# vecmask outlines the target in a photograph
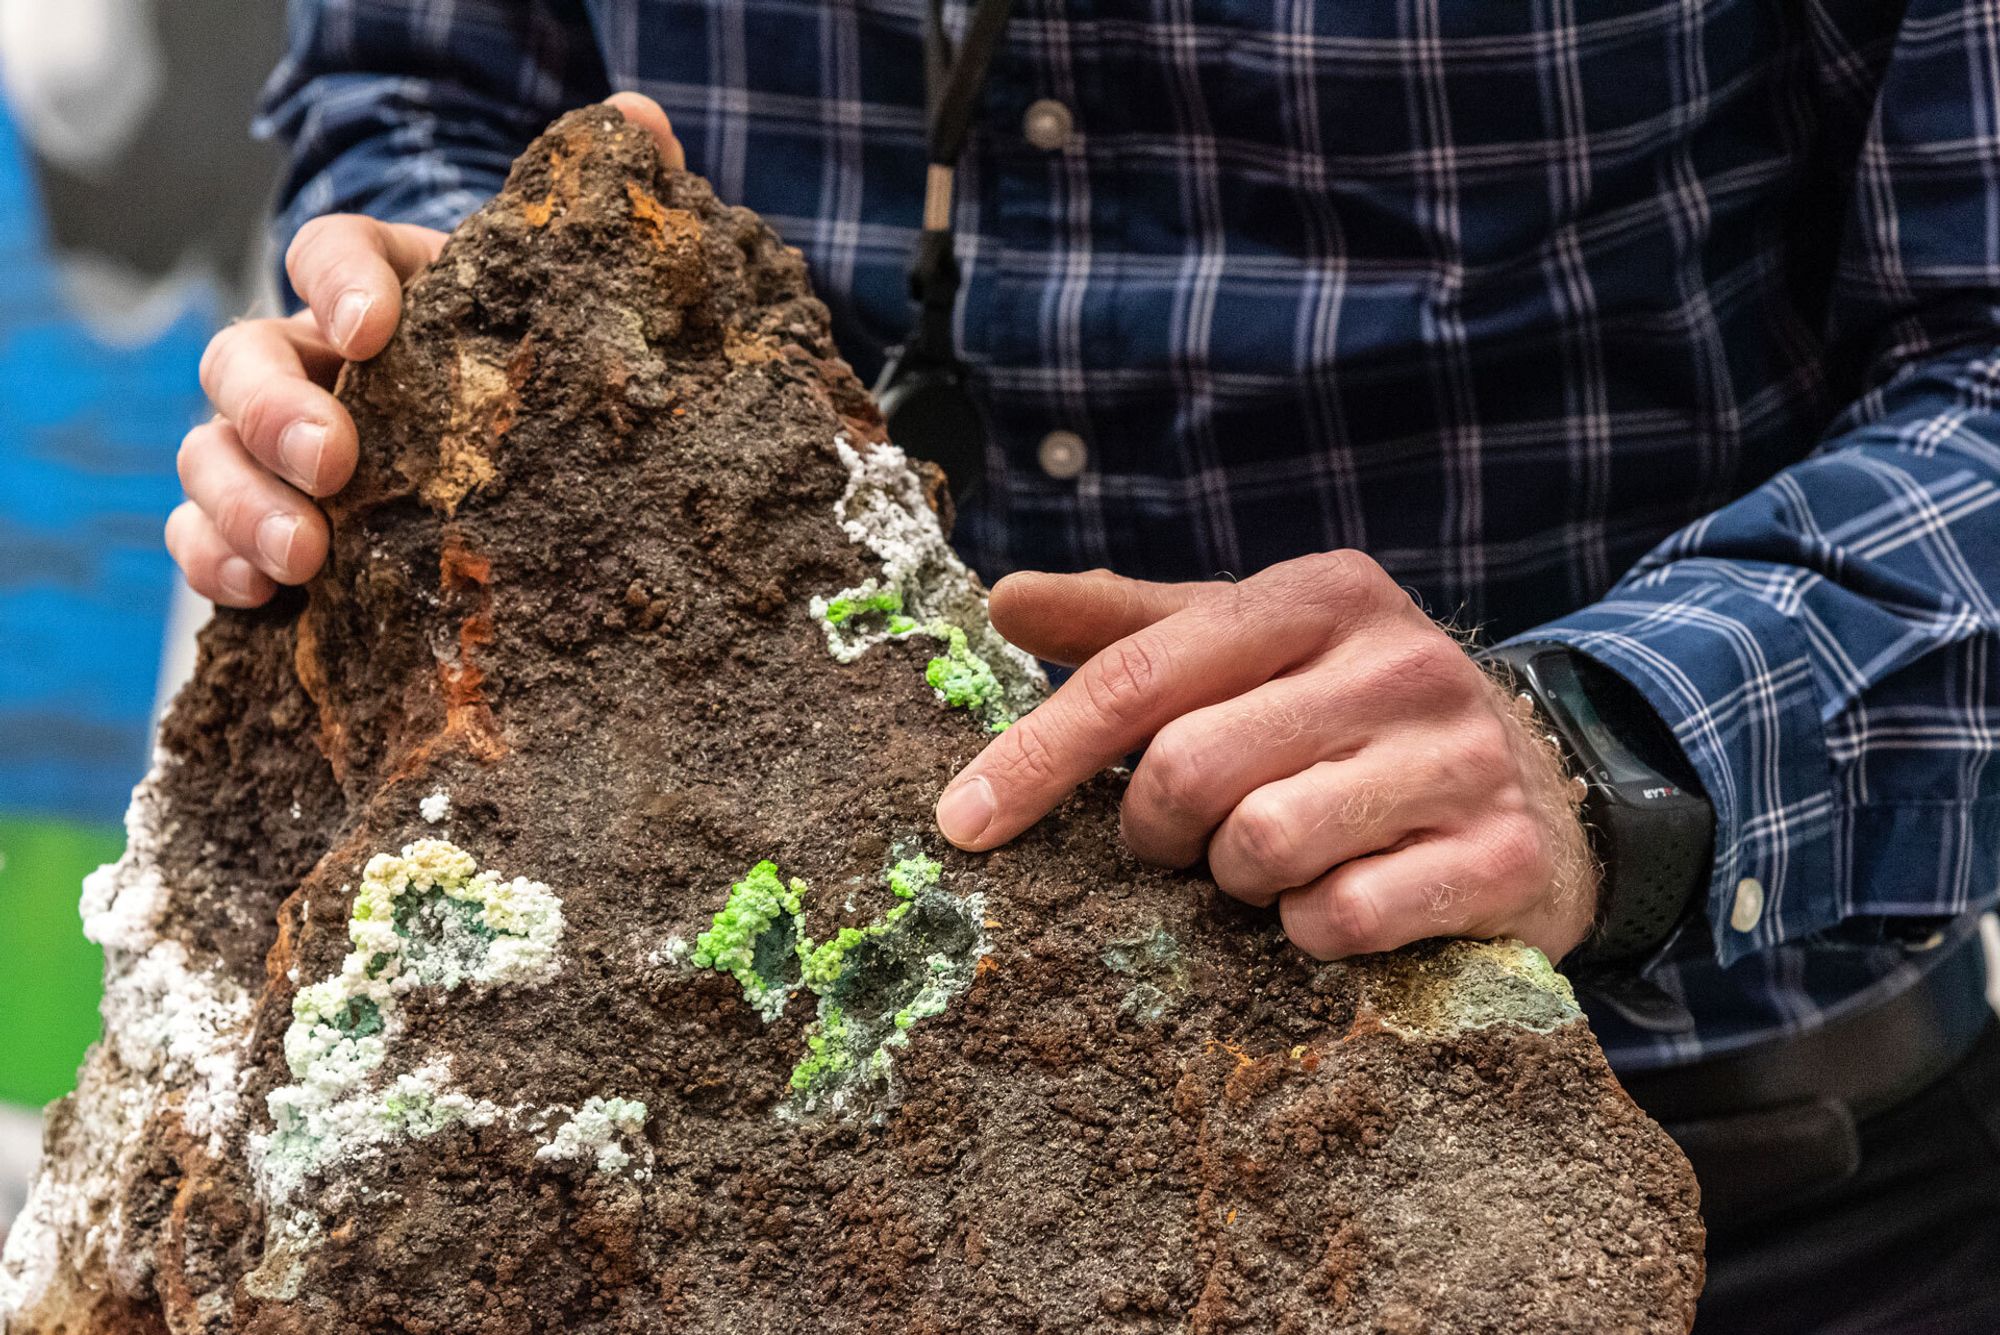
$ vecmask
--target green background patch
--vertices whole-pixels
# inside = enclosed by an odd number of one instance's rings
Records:
[[[38,1106],[71,1090],[82,1055],[99,1032],[98,1006],[102,966],[101,951],[82,935],[78,908],[81,880],[99,865],[116,860],[125,844],[121,826],[0,816],[0,959],[10,963],[8,984],[0,993],[0,1101]]]

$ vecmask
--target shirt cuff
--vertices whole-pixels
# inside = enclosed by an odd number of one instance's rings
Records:
[[[1836,892],[1831,772],[1821,706],[1807,645],[1795,622],[1772,604],[1690,561],[1651,573],[1590,606],[1516,637],[1516,641],[1552,641],[1564,644],[1613,670],[1632,683],[1673,731],[1715,809],[1715,849],[1705,908],[1717,958],[1725,966],[1761,949],[1833,928],[1843,917]]]

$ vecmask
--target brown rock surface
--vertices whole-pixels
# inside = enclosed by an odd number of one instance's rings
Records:
[[[0,1308],[13,1335],[229,1332],[1060,1332],[1685,1331],[1700,1283],[1702,1231],[1686,1162],[1618,1088],[1559,979],[1524,947],[1449,945],[1348,964],[1316,965],[1200,878],[1140,868],[1116,842],[1117,779],[1103,778],[1010,848],[975,857],[942,846],[928,821],[933,794],[1040,685],[991,635],[977,588],[946,555],[924,495],[833,347],[798,256],[692,176],[662,170],[643,135],[600,108],[560,120],[409,291],[407,318],[388,351],[342,380],[365,444],[360,472],[335,503],[332,561],[304,596],[213,622],[133,807],[131,850],[85,887],[87,927],[108,948],[106,1034],[50,1123],[47,1167],[0,1270]]]

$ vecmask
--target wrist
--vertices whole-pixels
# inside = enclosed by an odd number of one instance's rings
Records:
[[[1707,884],[1715,815],[1670,731],[1628,682],[1563,644],[1544,642],[1506,645],[1482,655],[1484,663],[1561,752],[1566,771],[1581,780],[1581,817],[1599,871],[1597,916],[1591,936],[1575,954],[1580,963],[1634,967],[1656,952],[1678,927]]]
[[[1525,788],[1543,831],[1551,867],[1546,912],[1550,923],[1549,938],[1558,945],[1550,954],[1556,961],[1573,953],[1595,934],[1601,914],[1601,866],[1587,831],[1582,806],[1588,785],[1575,771],[1561,740],[1546,727],[1529,700],[1508,691],[1505,681],[1493,680],[1497,706],[1510,723]]]

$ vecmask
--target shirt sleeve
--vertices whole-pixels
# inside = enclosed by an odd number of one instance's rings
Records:
[[[498,190],[514,158],[560,112],[608,96],[607,75],[581,0],[291,0],[287,52],[263,91],[255,132],[285,142],[291,153],[276,202],[272,231],[278,257],[304,222],[323,213],[353,212],[448,230]],[[296,304],[281,270],[279,289]]]
[[[1625,675],[1672,727],[1717,808],[1716,851],[1706,907],[1720,963],[1815,934],[1866,939],[1887,918],[1956,916],[1992,905],[2000,886],[2000,345],[2000,9],[1945,0],[1913,0],[1886,65],[1853,169],[1827,346],[1862,389],[1807,458],[1657,546],[1600,601],[1520,638],[1561,640]]]

